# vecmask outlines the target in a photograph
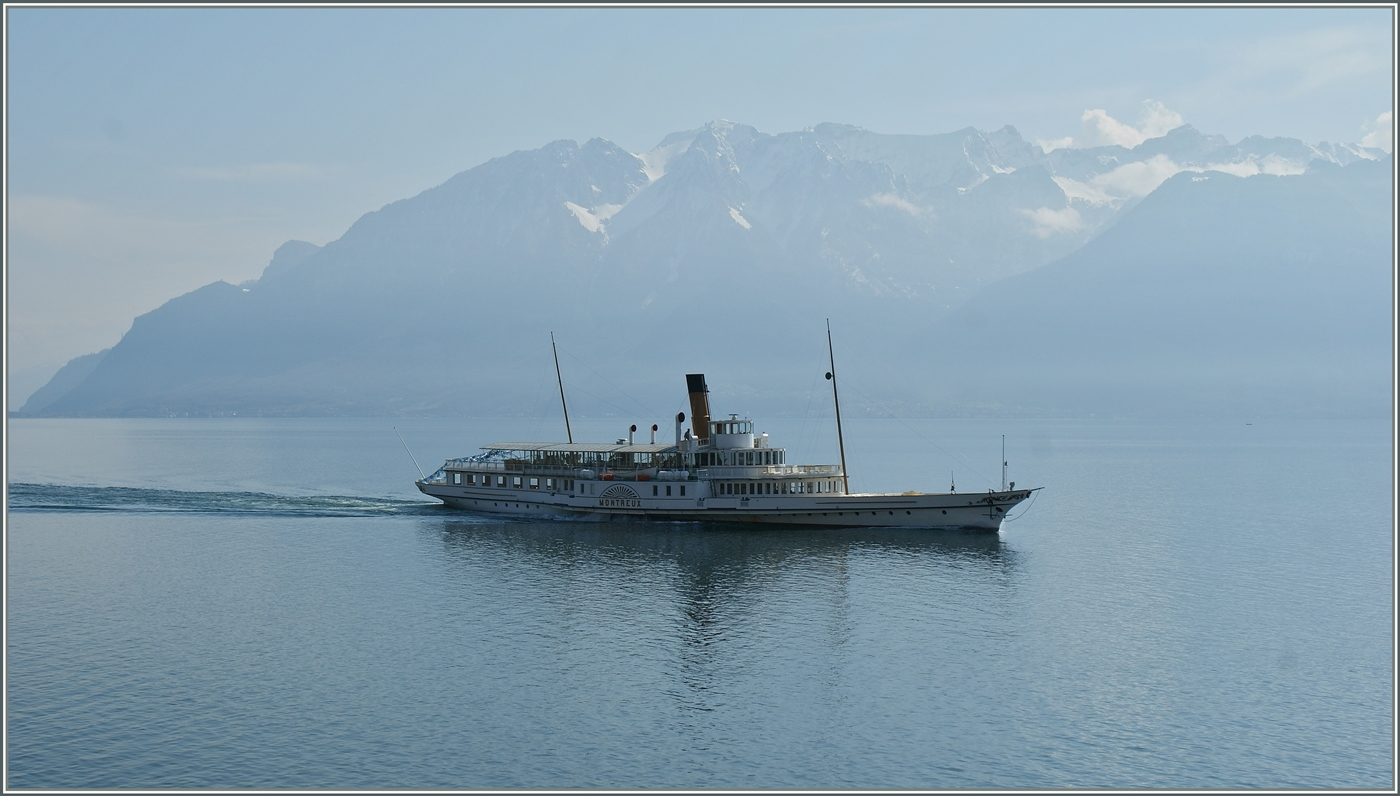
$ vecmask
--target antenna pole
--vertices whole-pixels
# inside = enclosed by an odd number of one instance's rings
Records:
[[[831,371],[826,374],[832,382],[838,433],[838,442],[840,453],[844,493],[849,495],[849,486],[844,453],[844,446],[839,408],[839,398],[835,376],[834,357],[829,321],[828,317],[827,326],[829,357]]]
[[[556,368],[556,372],[561,398],[561,404],[563,407],[564,418],[566,423],[566,433],[568,437],[568,442],[572,445],[572,436],[568,418],[567,409],[562,382],[562,377],[559,366],[557,355],[557,346],[555,343],[553,334],[551,331],[551,342]]]
[[[1007,473],[1007,463],[1005,455],[1005,435],[1002,435],[1002,484],[1001,488],[1003,492],[1007,489],[1007,483],[1006,479]]]
[[[420,473],[420,479],[425,477],[425,475],[416,461],[416,457],[414,457],[401,435],[397,432],[397,428],[393,427],[394,431],[409,454],[411,459]]]

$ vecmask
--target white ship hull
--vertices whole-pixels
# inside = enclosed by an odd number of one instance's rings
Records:
[[[648,482],[626,484],[638,496],[618,498],[524,489],[456,486],[442,483],[417,482],[421,491],[455,508],[489,513],[577,518],[601,521],[643,520],[681,522],[713,522],[800,526],[861,527],[906,527],[998,531],[1009,510],[1029,497],[1034,490],[1026,489],[981,493],[895,494],[823,494],[768,496],[650,497]]]

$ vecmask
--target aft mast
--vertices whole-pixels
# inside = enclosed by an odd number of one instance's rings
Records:
[[[568,437],[568,441],[571,445],[573,442],[567,412],[567,406],[564,395],[564,390],[562,384],[562,377],[559,366],[557,355],[557,346],[555,343],[553,334],[551,331],[551,345],[553,350],[554,360],[561,398],[561,404],[563,407],[564,418],[566,423],[566,433]]]
[[[831,368],[825,377],[832,382],[838,433],[838,442],[840,453],[844,494],[850,494],[844,451],[844,447],[839,408],[839,396],[837,390],[830,326],[828,317],[827,322],[829,357]]]

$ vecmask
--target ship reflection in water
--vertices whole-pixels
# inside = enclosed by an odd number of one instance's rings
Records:
[[[788,740],[872,725],[862,704],[908,679],[908,699],[891,711],[897,725],[915,720],[920,737],[930,730],[929,717],[901,716],[927,687],[931,669],[976,653],[966,648],[969,640],[984,639],[987,615],[1016,611],[1017,554],[996,534],[918,529],[775,529],[699,524],[557,522],[513,523],[447,521],[424,528],[440,538],[448,576],[463,579],[462,599],[482,614],[464,618],[473,638],[486,648],[473,652],[484,663],[509,668],[518,655],[536,669],[590,684],[613,681],[629,715],[688,745],[715,745],[735,731],[734,723],[769,725]],[[597,706],[604,715],[618,708]],[[598,694],[578,697],[591,703]]]

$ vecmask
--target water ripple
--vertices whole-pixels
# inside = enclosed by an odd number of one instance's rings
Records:
[[[437,516],[444,510],[441,503],[395,498],[331,495],[290,496],[248,491],[191,491],[164,489],[60,485],[50,484],[10,483],[8,509],[12,512],[103,512],[225,514],[289,517],[382,517],[388,515],[417,516]]]

